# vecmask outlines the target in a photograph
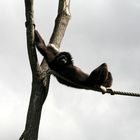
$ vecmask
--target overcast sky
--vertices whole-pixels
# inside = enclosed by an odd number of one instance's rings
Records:
[[[140,38],[140,0],[135,0],[71,0],[71,11],[72,17],[62,44],[61,49],[71,52],[75,63],[88,73],[105,61],[108,64],[109,68],[113,75],[113,89],[140,92]],[[120,140],[138,140],[140,137],[140,98],[119,96],[103,95],[93,91],[80,90],[67,87],[59,84],[53,76],[52,78],[48,97],[44,105],[42,115],[39,134],[39,139],[42,140]],[[0,61],[0,140],[13,140],[18,139],[24,129],[24,128],[30,95],[31,85],[31,71],[29,65],[26,44],[24,6],[24,1],[14,0],[15,1],[5,0],[1,0],[0,5]],[[39,1],[35,0],[35,18],[36,26],[44,38],[47,44],[51,35],[57,10],[58,1],[54,0],[47,1],[45,0]]]

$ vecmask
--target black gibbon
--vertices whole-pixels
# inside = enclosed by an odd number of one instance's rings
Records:
[[[60,76],[57,77],[56,75],[57,80],[61,83],[68,86],[78,88],[82,88],[87,87],[88,89],[92,89],[97,86],[99,86],[97,87],[103,86],[107,88],[111,87],[112,83],[112,76],[110,72],[108,70],[107,65],[108,64],[104,63],[98,67],[89,74],[88,74],[84,72],[78,67],[74,65],[71,54],[68,52],[59,52],[59,50],[52,44],[46,46],[44,41],[37,30],[35,30],[35,44],[40,53],[44,56],[45,59],[48,64],[49,68],[54,71],[59,75],[60,75],[65,78],[61,78]],[[66,79],[68,80],[65,80]]]

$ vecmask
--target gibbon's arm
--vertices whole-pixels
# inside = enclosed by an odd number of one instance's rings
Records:
[[[55,57],[59,52],[59,50],[53,45],[55,44],[48,44],[47,47],[43,39],[37,30],[35,30],[35,44],[39,52],[44,56],[46,61],[48,62],[46,63],[50,63]]]
[[[43,56],[46,55],[47,51],[46,45],[44,41],[37,30],[35,30],[35,43],[37,47],[37,48],[39,51]]]

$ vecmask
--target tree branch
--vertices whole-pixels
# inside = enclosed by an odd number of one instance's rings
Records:
[[[67,26],[71,16],[70,13],[70,0],[59,0],[58,15],[56,18],[55,23],[54,30],[52,35],[50,39],[50,42],[49,43],[53,44],[58,48],[59,48],[62,40],[64,36],[65,32]]]
[[[26,34],[27,32],[27,44],[29,60],[32,72],[32,80],[33,78],[32,85],[31,96],[28,110],[26,124],[25,129],[23,133],[20,138],[20,140],[37,140],[38,136],[38,132],[40,120],[42,108],[42,106],[47,96],[49,87],[50,76],[42,77],[43,73],[40,66],[39,66],[36,52],[34,44],[34,21],[33,4],[33,0],[25,0],[25,4],[26,20],[26,25],[27,29]]]
[[[53,32],[50,39],[49,43],[52,44],[54,44],[56,48],[57,47],[59,50],[63,37],[64,37],[67,26],[71,17],[70,10],[70,0],[59,0],[58,10],[58,14],[56,18],[54,27]],[[49,69],[46,69],[46,63],[44,59],[43,60],[41,66],[42,70],[45,71]]]
[[[41,65],[42,66],[39,66],[36,52],[34,44],[34,19],[33,4],[33,0],[25,0],[25,7],[26,17],[27,37],[27,44],[29,60],[32,72],[33,82],[32,80],[32,85],[31,96],[29,106],[26,123],[25,129],[19,140],[37,140],[38,138],[38,133],[40,121],[41,113],[43,104],[47,96],[49,88],[50,76],[46,71],[47,71],[48,67],[46,62],[44,58]],[[51,37],[50,42],[51,43],[55,45],[55,46],[59,48],[65,32],[68,22],[70,18],[69,10],[70,0],[59,0],[58,15],[56,19],[55,24],[54,30]]]
[[[33,4],[33,0],[25,0],[25,7],[26,19],[26,23],[27,31],[26,29],[27,41],[27,45],[29,60],[31,68],[33,75],[36,75],[39,71],[40,73],[40,69],[37,57],[35,48],[34,43],[34,29],[35,25],[34,21],[34,17]]]

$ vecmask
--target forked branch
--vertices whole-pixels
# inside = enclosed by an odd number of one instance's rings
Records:
[[[49,87],[50,75],[47,74],[46,71],[48,69],[46,61],[43,59],[41,66],[39,66],[36,52],[34,44],[34,29],[35,25],[34,21],[33,2],[33,0],[25,0],[26,23],[27,31],[27,44],[29,60],[32,72],[32,78],[33,76],[31,95],[29,107],[27,117],[25,129],[19,140],[37,140],[38,138],[38,133],[40,121],[41,113],[43,104],[47,96]],[[55,22],[55,25],[50,41],[48,42],[53,44],[58,48],[59,48],[62,40],[65,33],[66,28],[68,24],[68,22],[70,18],[70,14],[69,10],[70,4],[70,0],[59,0],[58,15]]]

